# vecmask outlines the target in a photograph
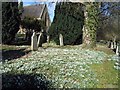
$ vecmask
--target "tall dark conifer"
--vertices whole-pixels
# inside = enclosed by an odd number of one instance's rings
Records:
[[[19,25],[20,19],[18,7],[18,2],[3,2],[2,5],[2,43],[7,44],[9,44],[14,40],[15,36],[19,29]]]
[[[82,30],[84,22],[84,14],[82,8],[82,4],[80,3],[64,2],[60,2],[62,3],[57,3],[55,11],[55,16],[52,24],[50,28],[49,32],[51,39],[55,41],[58,45],[59,43],[59,34],[62,34],[63,36],[65,46],[66,45],[73,44],[77,44],[81,43]]]

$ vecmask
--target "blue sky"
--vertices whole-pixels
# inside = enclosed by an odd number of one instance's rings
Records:
[[[48,7],[48,10],[51,21],[52,23],[54,16],[54,12],[56,3],[49,3],[52,1],[49,0],[45,2],[39,2],[42,0],[32,0],[26,1],[28,0],[22,0],[23,1],[23,5],[26,6],[34,4],[42,3],[46,3]],[[17,0],[20,1],[21,1],[21,0]]]

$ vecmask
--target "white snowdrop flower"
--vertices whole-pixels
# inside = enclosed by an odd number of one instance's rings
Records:
[[[86,76],[82,75],[80,76],[83,78]]]

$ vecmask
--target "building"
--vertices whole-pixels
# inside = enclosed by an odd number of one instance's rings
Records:
[[[23,18],[28,16],[29,17],[35,18],[36,19],[45,21],[46,30],[47,32],[49,28],[51,24],[51,23],[48,11],[47,5],[45,4],[35,4],[37,5],[24,6],[24,9],[21,17],[23,20]],[[22,33],[26,30],[24,29],[22,29],[21,26],[19,32]]]

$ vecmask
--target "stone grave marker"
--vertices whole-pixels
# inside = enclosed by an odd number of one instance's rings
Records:
[[[61,33],[59,36],[60,46],[64,46],[63,39],[63,35]]]
[[[118,58],[115,63],[114,67],[115,69],[120,70],[120,44],[118,44],[116,50],[116,54]]]
[[[38,37],[37,47],[42,47],[42,33],[41,31]]]
[[[31,38],[31,50],[35,51],[38,50],[37,43],[37,36],[35,32],[33,32],[33,34]]]
[[[119,56],[120,56],[120,45],[117,45],[116,51],[116,55]]]
[[[51,42],[50,41],[50,37],[51,36],[47,35],[47,43]]]
[[[114,48],[115,50],[117,47],[117,42],[113,42]]]
[[[115,43],[111,42],[111,47],[110,47],[113,51],[114,47],[114,44]]]

